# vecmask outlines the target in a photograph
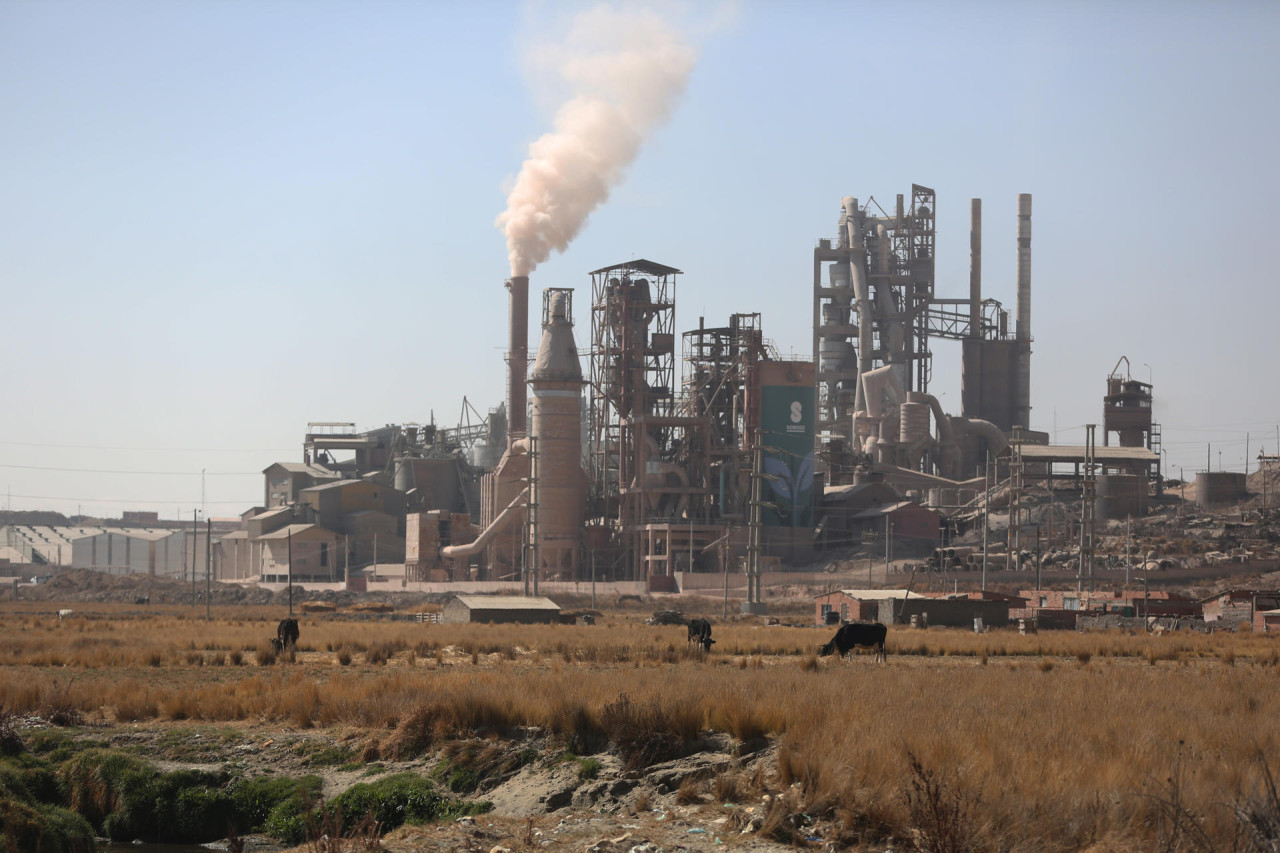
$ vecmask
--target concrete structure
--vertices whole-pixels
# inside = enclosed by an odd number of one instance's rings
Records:
[[[261,546],[261,579],[268,583],[286,582],[291,576],[295,582],[308,581],[338,583],[345,579],[346,563],[338,535],[315,524],[291,524],[257,538]]]
[[[560,607],[548,598],[502,595],[458,595],[443,605],[442,622],[451,623],[555,623],[559,621]]]
[[[305,463],[278,462],[264,469],[264,506],[270,510],[299,502],[301,491],[319,483],[340,479],[340,474],[321,467]]]

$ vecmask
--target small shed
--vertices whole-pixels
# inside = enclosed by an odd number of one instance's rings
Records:
[[[527,624],[559,622],[561,608],[548,598],[507,595],[457,595],[443,606],[441,621],[445,623],[518,623]]]
[[[833,591],[817,596],[815,600],[815,624],[820,625],[841,623],[855,621],[877,621],[880,613],[880,602],[887,600],[901,601],[906,598],[922,598],[920,594],[901,589],[844,589]]]
[[[1257,612],[1254,617],[1254,631],[1260,633],[1269,633],[1280,632],[1280,609]]]

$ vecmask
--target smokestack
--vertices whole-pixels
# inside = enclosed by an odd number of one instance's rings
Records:
[[[1032,199],[1031,194],[1019,194],[1018,199],[1017,254],[1018,258],[1017,275],[1017,316],[1015,330],[1015,337],[1017,341],[1017,361],[1014,424],[1029,430],[1030,402],[1031,309],[1031,221]]]
[[[970,247],[971,254],[970,275],[970,336],[974,338],[982,338],[981,319],[981,301],[982,297],[981,278],[982,200],[974,197],[971,201],[971,224]]]
[[[509,348],[508,359],[509,369],[507,403],[508,425],[508,445],[526,435],[527,391],[526,383],[528,350],[528,276],[512,276],[505,285],[509,291]]]
[[[1032,195],[1021,193],[1018,197],[1017,255],[1017,299],[1016,340],[1029,342],[1031,338],[1031,223]]]

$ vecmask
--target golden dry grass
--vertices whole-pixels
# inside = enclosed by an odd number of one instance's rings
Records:
[[[129,622],[91,613],[60,623],[51,615],[0,609],[0,706],[19,714],[67,706],[99,721],[240,720],[268,726],[353,726],[368,732],[368,754],[414,755],[441,739],[534,725],[582,745],[618,716],[684,737],[702,727],[728,732],[748,745],[778,739],[777,773],[805,810],[835,814],[854,833],[907,824],[914,817],[912,759],[935,787],[974,815],[969,831],[1011,850],[1139,849],[1157,842],[1162,811],[1174,794],[1203,818],[1211,837],[1227,839],[1233,818],[1225,806],[1251,793],[1258,780],[1256,754],[1275,755],[1280,744],[1280,720],[1271,711],[1280,682],[1280,647],[1271,636],[1248,634],[1088,634],[890,630],[888,665],[874,664],[869,654],[844,661],[812,655],[830,630],[717,624],[715,654],[689,652],[682,627],[654,627],[614,614],[601,626],[473,626],[303,618],[295,660],[267,662],[262,648],[279,615],[221,613],[210,623],[169,612]],[[712,786],[728,801],[747,787],[741,777],[727,775]]]

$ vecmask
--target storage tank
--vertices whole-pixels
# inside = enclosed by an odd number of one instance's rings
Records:
[[[577,579],[581,539],[585,521],[587,481],[581,466],[581,390],[584,383],[572,331],[570,291],[561,289],[544,290],[543,335],[531,374],[533,450],[536,454],[530,504],[535,508],[539,575],[546,579]]]
[[[1197,505],[1206,508],[1228,505],[1244,498],[1247,494],[1245,474],[1241,473],[1217,471],[1197,473],[1196,484]]]
[[[1097,518],[1103,520],[1115,520],[1146,515],[1148,484],[1145,476],[1129,474],[1105,474],[1097,477],[1095,487],[1095,513]]]

